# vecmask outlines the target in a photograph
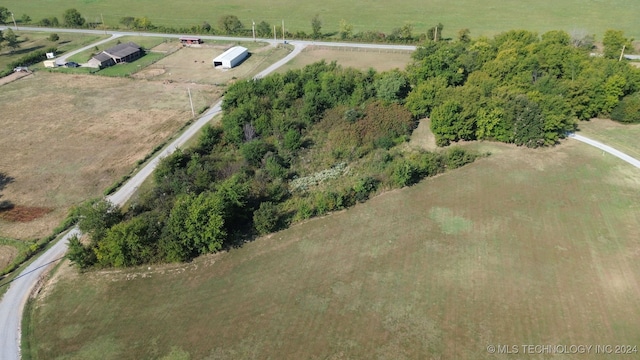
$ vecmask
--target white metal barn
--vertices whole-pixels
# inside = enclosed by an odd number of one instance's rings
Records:
[[[244,60],[248,54],[248,49],[241,46],[236,46],[229,49],[214,59],[213,60],[213,66],[216,67],[220,66],[224,69],[229,69],[234,67]]]

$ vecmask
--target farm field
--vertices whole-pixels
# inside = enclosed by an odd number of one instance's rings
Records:
[[[482,359],[508,358],[486,352],[488,344],[640,344],[639,278],[640,270],[640,171],[585,144],[568,140],[558,147],[534,150],[487,142],[464,144],[493,154],[463,168],[426,180],[410,188],[389,192],[351,209],[306,222],[223,253],[202,257],[188,264],[155,266],[126,270],[105,270],[79,274],[64,262],[36,299],[25,336],[24,358],[134,359],[152,357],[231,359],[275,358]],[[589,353],[580,359],[599,358]]]
[[[19,17],[25,12],[36,22],[43,18],[57,16],[60,20],[65,9],[76,8],[90,22],[99,23],[102,15],[107,26],[118,26],[121,18],[127,16],[149,18],[152,24],[178,28],[199,25],[206,21],[215,26],[220,16],[230,14],[237,15],[246,27],[250,27],[251,21],[266,21],[273,25],[278,24],[284,19],[286,28],[293,32],[300,31],[311,32],[311,18],[318,13],[323,21],[323,32],[337,32],[342,18],[354,25],[354,31],[373,30],[388,32],[407,23],[412,24],[416,32],[423,32],[439,23],[444,24],[444,36],[453,37],[461,28],[470,28],[472,36],[489,35],[512,29],[523,29],[537,31],[582,29],[591,34],[597,34],[599,39],[607,29],[613,28],[625,31],[628,37],[640,38],[640,30],[637,26],[636,14],[640,13],[640,2],[624,0],[597,1],[571,0],[510,1],[496,0],[431,0],[427,3],[417,0],[406,0],[391,2],[320,0],[301,2],[278,0],[263,2],[239,0],[233,2],[196,0],[187,2],[144,0],[137,1],[117,0],[102,0],[84,1],[68,0],[56,1],[54,7],[50,0],[6,0],[3,5]]]
[[[0,138],[11,140],[0,142],[0,172],[7,179],[1,192],[0,201],[7,201],[13,204],[13,209],[0,212],[0,237],[26,240],[47,235],[61,222],[70,207],[92,197],[102,196],[103,190],[133,169],[136,162],[146,156],[152,149],[178,130],[192,116],[185,84],[165,84],[161,82],[139,81],[98,76],[61,74],[38,72],[33,75],[3,86],[0,106],[3,110],[3,125],[0,129]],[[210,105],[221,92],[208,86],[190,85],[195,109]]]
[[[310,46],[286,64],[278,69],[277,72],[283,73],[291,69],[299,69],[323,59],[327,62],[335,61],[344,68],[351,67],[365,71],[372,68],[379,72],[395,69],[404,69],[411,60],[411,52],[397,51],[394,52],[382,50],[368,50],[353,48],[342,48],[340,49]]]
[[[579,123],[579,134],[604,143],[617,149],[635,158],[640,159],[640,124],[624,124],[608,119],[592,119],[592,120]]]

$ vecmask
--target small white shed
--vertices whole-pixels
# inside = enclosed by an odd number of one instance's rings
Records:
[[[248,55],[248,49],[241,46],[236,46],[229,49],[214,59],[213,60],[213,66],[218,67],[220,66],[224,69],[229,69],[234,67],[243,61]]]
[[[58,66],[55,60],[45,60],[44,62],[44,66],[47,68],[54,68]]]

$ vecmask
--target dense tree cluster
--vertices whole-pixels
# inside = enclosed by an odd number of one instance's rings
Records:
[[[74,238],[69,256],[78,266],[129,266],[152,262],[182,261],[240,243],[255,234],[266,234],[299,220],[346,208],[366,199],[377,190],[410,185],[425,177],[472,162],[477,156],[459,148],[439,153],[406,151],[396,146],[407,139],[415,125],[414,117],[401,103],[408,90],[408,79],[399,71],[378,74],[373,70],[366,72],[342,68],[335,63],[320,62],[301,69],[273,75],[259,80],[239,81],[228,88],[223,103],[224,114],[220,127],[205,126],[196,146],[178,151],[162,160],[154,174],[154,186],[134,200],[125,213],[103,202],[82,209],[81,229],[92,238],[85,244]]]
[[[554,144],[567,133],[576,129],[576,120],[585,120],[598,116],[609,116],[621,99],[640,90],[640,71],[617,59],[623,46],[629,42],[620,32],[610,31],[605,35],[605,57],[590,56],[590,46],[579,47],[575,45],[590,43],[572,41],[571,37],[563,31],[550,31],[540,37],[535,33],[519,30],[502,33],[492,39],[482,38],[470,41],[464,33],[458,42],[428,41],[413,54],[413,62],[407,69],[407,75],[413,87],[406,100],[406,107],[417,117],[431,116],[433,131],[440,146],[459,140],[487,139],[534,147]],[[632,106],[623,107],[634,102],[629,99],[617,113],[631,113]]]

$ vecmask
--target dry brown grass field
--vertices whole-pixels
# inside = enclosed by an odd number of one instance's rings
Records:
[[[0,236],[21,239],[29,239],[47,235],[64,217],[71,206],[89,198],[101,196],[104,189],[131,170],[136,163],[183,125],[191,116],[186,84],[165,84],[157,82],[84,75],[74,75],[40,72],[3,86],[0,101],[3,119],[0,128],[0,172],[14,180],[2,190],[2,200],[14,203],[14,210],[0,213]],[[196,110],[212,103],[220,91],[208,86],[191,84]]]
[[[375,50],[351,48],[331,48],[314,46],[310,46],[297,56],[282,67],[276,71],[282,73],[290,69],[297,69],[324,59],[327,62],[335,61],[343,67],[352,67],[361,70],[366,70],[372,68],[380,72],[395,69],[404,69],[411,59],[411,53],[406,51],[399,51]]]
[[[276,48],[262,43],[255,44],[240,44],[249,48],[250,56],[239,66],[232,69],[215,69],[212,64],[213,59],[235,44],[211,44],[206,43],[201,47],[185,47],[141,71],[135,74],[133,78],[173,82],[178,82],[208,84],[226,84],[236,79],[249,78],[287,54],[288,49],[280,47]]]
[[[640,288],[640,170],[612,157],[603,157],[599,150],[569,139],[557,147],[535,150],[494,143],[464,144],[493,154],[467,166],[426,180],[410,188],[385,193],[351,209],[308,221],[244,245],[238,249],[200,258],[188,264],[156,266],[125,270],[105,270],[79,274],[65,263],[35,303],[30,341],[33,359],[131,359],[163,357],[202,359],[509,359],[523,356],[488,354],[486,345],[640,344],[639,306]],[[594,353],[564,357],[570,359],[597,359],[603,356]],[[532,355],[526,359],[547,359],[547,355]]]

